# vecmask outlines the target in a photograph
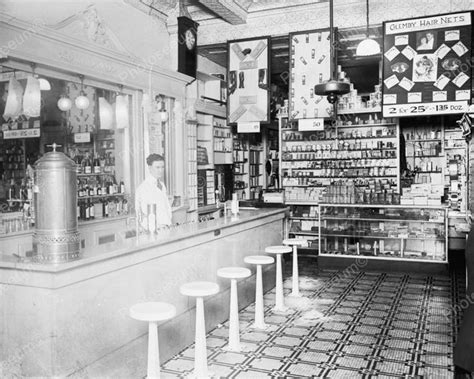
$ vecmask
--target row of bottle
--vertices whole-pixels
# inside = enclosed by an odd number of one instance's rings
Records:
[[[78,194],[78,198],[90,196],[99,196],[119,194],[125,194],[125,185],[122,179],[118,185],[115,181],[115,178],[111,175],[106,176],[93,176],[85,178],[78,178],[78,183],[77,188]]]
[[[30,179],[23,178],[20,183],[11,178],[10,185],[8,191],[8,200],[33,200],[33,181]]]
[[[121,215],[125,215],[129,213],[129,205],[127,199],[120,199],[117,198],[113,199],[106,199],[99,201],[95,202],[90,200],[79,200],[77,207],[77,215],[78,219],[83,220],[91,220],[97,218],[111,217],[115,217]]]
[[[74,158],[76,165],[76,172],[79,174],[88,174],[108,172],[108,168],[115,166],[115,159],[110,152],[102,155],[95,154],[92,158],[88,153],[84,157],[77,154]]]

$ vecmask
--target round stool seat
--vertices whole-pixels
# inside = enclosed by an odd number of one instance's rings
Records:
[[[224,267],[217,270],[217,274],[219,277],[231,279],[236,279],[249,277],[251,275],[251,271],[249,269],[241,267]]]
[[[305,246],[309,243],[308,242],[306,239],[300,238],[288,238],[283,240],[283,244],[285,245],[298,246]]]
[[[133,305],[130,309],[130,316],[137,320],[150,322],[154,322],[166,320],[171,318],[176,315],[176,307],[168,303],[162,302],[145,302]]]
[[[180,290],[181,294],[188,296],[201,297],[213,295],[219,293],[219,286],[217,283],[204,281],[198,281],[194,282],[191,282],[181,285]]]
[[[261,265],[266,264],[271,264],[274,262],[274,258],[272,257],[267,256],[263,255],[255,255],[251,256],[247,256],[243,259],[245,263]]]
[[[292,252],[292,248],[288,246],[276,245],[278,246],[269,246],[265,248],[265,252],[267,253],[280,254],[290,253]]]

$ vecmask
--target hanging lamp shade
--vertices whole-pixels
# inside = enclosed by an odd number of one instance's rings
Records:
[[[28,76],[25,90],[23,98],[23,114],[27,117],[40,117],[41,99],[40,83],[38,79],[32,76]]]
[[[109,102],[103,97],[99,97],[98,99],[99,105],[99,115],[100,129],[105,130],[109,130],[113,129],[114,117],[114,112],[113,108]]]
[[[380,54],[381,50],[380,46],[378,42],[372,39],[367,37],[367,38],[361,41],[357,47],[356,51],[356,55],[359,56],[369,56],[373,55]]]
[[[81,83],[81,87],[80,94],[75,100],[75,104],[78,109],[83,110],[87,109],[89,107],[90,103],[89,99],[85,96],[85,93],[83,89],[84,87],[83,80],[84,82],[84,77],[83,75],[79,75],[79,76]]]
[[[58,100],[57,104],[58,108],[62,111],[69,111],[72,107],[72,100],[65,96],[63,96]]]
[[[116,123],[117,129],[121,129],[128,128],[129,124],[129,115],[128,100],[128,96],[126,95],[117,95],[116,98],[115,111]]]
[[[46,91],[51,90],[51,85],[49,81],[47,79],[43,78],[39,78],[40,90],[42,91]]]
[[[320,96],[327,96],[327,100],[333,105],[336,101],[338,96],[349,93],[350,91],[350,84],[345,82],[341,82],[333,79],[320,84],[315,85],[314,89],[314,93]]]
[[[13,76],[9,81],[8,92],[7,99],[4,111],[3,118],[6,120],[11,119],[15,119],[20,116],[22,111],[23,89],[22,85],[16,80]]]
[[[350,87],[349,83],[337,81],[334,71],[335,71],[333,67],[331,74],[330,80],[324,82],[316,85],[315,84],[314,91],[315,94],[321,96],[326,96],[329,103],[333,104],[337,101],[337,97],[346,93],[350,92]],[[330,0],[329,2],[330,10],[330,30],[331,52],[331,59],[336,60],[337,55],[333,24],[333,0]],[[333,62],[333,66],[336,64]]]
[[[90,104],[89,99],[86,97],[84,92],[82,90],[81,93],[75,100],[75,104],[77,108],[83,110],[88,108]]]
[[[381,50],[379,43],[373,39],[369,38],[369,0],[366,0],[366,38],[359,43],[356,49],[356,56],[369,56],[379,54]]]

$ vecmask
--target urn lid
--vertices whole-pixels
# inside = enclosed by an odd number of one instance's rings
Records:
[[[62,146],[54,143],[51,145],[47,145],[48,147],[52,147],[53,151],[45,153],[42,157],[35,162],[35,167],[37,170],[53,168],[58,169],[63,168],[73,170],[75,171],[76,167],[76,163],[62,152],[56,151],[56,148]]]

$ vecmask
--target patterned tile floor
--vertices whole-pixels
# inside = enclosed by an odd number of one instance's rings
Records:
[[[459,317],[450,311],[463,293],[463,275],[453,271],[448,275],[436,275],[364,271],[354,268],[342,271],[318,270],[316,261],[302,258],[300,262],[300,288],[303,299],[289,298],[291,283],[291,262],[285,262],[285,302],[293,309],[287,314],[273,313],[275,293],[274,289],[265,294],[265,321],[269,326],[268,330],[258,331],[250,328],[254,315],[254,306],[250,305],[239,313],[241,341],[248,351],[239,353],[224,350],[228,334],[228,322],[213,330],[207,336],[208,360],[209,369],[218,378],[258,378],[262,377],[283,378],[319,377],[324,378],[447,378],[453,377],[452,354]],[[192,374],[194,354],[193,344],[162,365],[162,378],[183,378]]]

